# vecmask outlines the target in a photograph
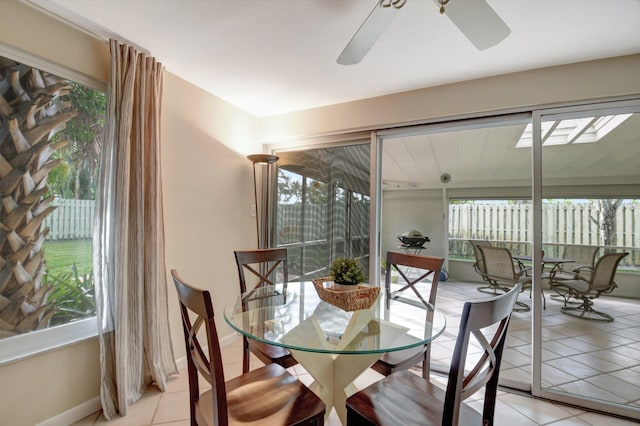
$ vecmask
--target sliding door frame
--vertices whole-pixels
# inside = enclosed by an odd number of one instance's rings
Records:
[[[542,196],[543,186],[542,182],[543,170],[541,131],[543,120],[550,115],[560,119],[582,117],[586,113],[593,111],[600,115],[630,112],[640,113],[640,98],[627,100],[610,101],[552,108],[542,108],[533,110],[532,186],[533,200],[533,245],[534,249],[533,258],[534,264],[541,264],[542,240]],[[542,387],[542,313],[541,297],[536,297],[533,302],[532,329],[532,395],[538,397],[605,412],[622,416],[640,419],[640,412],[636,409],[618,404],[606,402],[602,400],[550,390]],[[542,283],[540,268],[533,268],[534,289]]]

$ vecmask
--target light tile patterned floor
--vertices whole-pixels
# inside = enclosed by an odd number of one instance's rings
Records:
[[[561,302],[548,300],[544,318],[544,383],[550,387],[633,405],[640,406],[640,326],[639,304],[629,300],[597,299],[598,307],[615,313],[614,323],[600,323],[575,319],[560,313]],[[496,425],[552,425],[557,426],[606,424],[612,426],[638,424],[632,422],[534,398],[500,390],[496,406]],[[130,407],[130,415],[107,422],[99,412],[79,421],[75,425],[145,426],[149,425],[182,426],[189,425],[187,378],[184,370],[179,376],[171,378],[167,391],[162,393],[152,386],[139,402]],[[445,366],[449,364],[464,301],[487,296],[476,291],[475,285],[443,281],[438,290],[438,307],[446,312],[448,322],[447,331],[433,343],[433,364]],[[516,380],[529,380],[531,339],[530,314],[516,312],[512,317],[507,347],[505,351],[501,376]],[[226,378],[231,378],[241,373],[240,359],[241,347],[239,337],[234,343],[223,348]],[[369,369],[355,383],[359,389],[382,377]],[[312,380],[301,366],[295,366],[290,370],[308,385]],[[473,396],[469,402],[476,410],[481,411],[481,395]],[[329,426],[341,425],[334,410],[327,421]],[[528,302],[526,293],[520,299]],[[442,377],[434,380],[444,383]]]

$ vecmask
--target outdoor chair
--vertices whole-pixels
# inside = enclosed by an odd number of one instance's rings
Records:
[[[563,280],[569,280],[576,279],[577,274],[587,279],[593,270],[597,254],[600,248],[599,246],[577,245],[565,245],[561,258],[566,259],[570,259],[574,262],[560,264],[555,266],[550,271],[545,271],[542,278],[550,280],[552,275],[556,281]],[[556,298],[563,297],[565,306],[569,302],[570,295],[566,293],[561,295],[560,289],[556,289],[556,294],[552,294],[552,298]]]
[[[521,289],[523,292],[527,288],[531,290],[532,286],[532,278],[529,274],[530,268],[521,268],[517,262],[515,262],[509,250],[505,248],[497,247],[493,247],[479,246],[486,271],[484,275],[487,280],[494,283],[495,287],[507,291],[518,283],[522,284]],[[531,307],[523,302],[517,301],[515,311],[529,311]]]
[[[562,295],[565,299],[565,303],[561,310],[563,313],[585,319],[605,321],[610,322],[614,320],[609,314],[593,309],[593,300],[597,298],[602,294],[611,293],[617,286],[614,280],[615,274],[619,263],[629,253],[608,253],[599,258],[592,272],[589,272],[587,277],[578,274],[572,279],[555,279],[553,273],[550,279],[550,285],[552,289]],[[570,297],[576,298],[582,302],[577,306],[567,306],[566,300]]]
[[[449,372],[446,390],[442,390],[427,379],[405,370],[394,373],[385,378],[354,394],[347,399],[347,425],[353,426],[368,425],[396,426],[403,425],[492,425],[494,417],[499,371],[510,318],[521,287],[518,282],[510,292],[491,298],[465,303],[463,309],[456,343]],[[484,401],[482,414],[463,402],[484,387]],[[473,338],[481,346],[482,354],[475,354],[475,345],[469,345]],[[465,369],[466,361],[476,360],[471,369]]]
[[[555,280],[564,279],[574,279],[577,274],[581,274],[583,277],[591,271],[593,270],[597,254],[600,248],[599,246],[577,245],[565,245],[561,258],[566,259],[570,259],[574,262],[560,264],[551,271],[545,274],[542,278],[550,278],[552,272],[555,272]]]
[[[277,282],[283,283],[285,292],[288,281],[287,248],[273,248],[247,251],[235,251],[234,253],[238,270],[240,290],[240,294],[247,293],[247,280],[252,278],[257,281],[253,289],[266,285],[273,285]],[[263,364],[276,363],[287,369],[298,363],[287,349],[253,340],[243,336],[243,374],[250,370],[250,357],[252,352]]]
[[[189,399],[191,425],[210,425],[221,426],[241,424],[288,425],[322,425],[324,421],[325,406],[321,399],[281,366],[276,364],[270,364],[225,382],[223,364],[210,293],[193,287],[182,280],[175,270],[171,270],[180,305],[186,349],[189,384]],[[202,345],[198,336],[203,325],[206,337],[206,345]],[[203,378],[211,385],[206,387],[200,385],[199,378]]]
[[[478,291],[487,293],[496,294],[503,293],[509,291],[509,288],[498,285],[496,281],[491,279],[487,275],[485,261],[480,247],[492,247],[491,243],[486,240],[468,240],[474,251],[475,261],[473,266],[477,273],[482,277],[483,281],[488,284],[477,288]]]
[[[387,310],[390,306],[391,299],[399,299],[400,291],[411,289],[422,305],[427,306],[435,306],[440,271],[444,262],[444,258],[415,255],[391,251],[387,252],[385,276],[385,293]],[[400,370],[412,368],[422,361],[422,376],[428,379],[430,362],[430,344],[423,346],[387,353],[380,357],[370,368],[386,376]],[[401,278],[404,285],[401,290],[391,293],[391,270],[397,271]],[[428,276],[432,277],[427,300],[425,300],[425,295],[418,287]],[[414,277],[409,277],[408,271],[410,271]],[[425,311],[429,313],[433,311]]]

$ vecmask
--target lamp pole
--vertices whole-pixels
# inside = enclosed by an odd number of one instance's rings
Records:
[[[256,227],[257,243],[259,249],[268,248],[269,232],[268,228],[270,212],[269,207],[270,192],[269,190],[271,165],[278,161],[279,157],[275,155],[265,154],[253,154],[246,157],[252,162],[253,168],[254,199],[256,211]],[[260,204],[258,200],[257,175],[256,170],[256,165],[261,165],[266,167],[261,176],[261,192]]]

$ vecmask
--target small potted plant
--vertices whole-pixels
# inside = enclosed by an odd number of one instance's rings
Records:
[[[333,263],[331,269],[331,275],[334,282],[334,288],[340,290],[353,290],[359,284],[364,282],[366,278],[364,272],[359,263],[358,260],[351,258],[346,258],[338,257]]]

